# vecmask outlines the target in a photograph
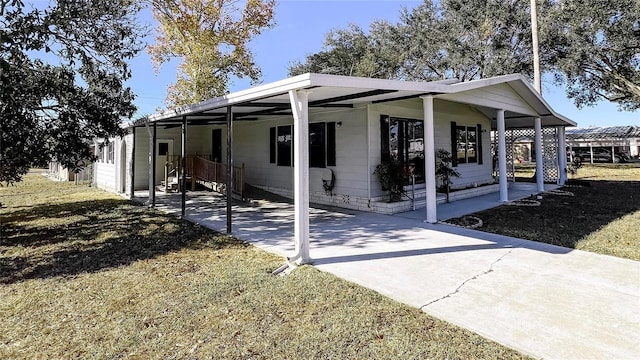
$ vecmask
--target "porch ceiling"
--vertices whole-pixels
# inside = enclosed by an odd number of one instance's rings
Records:
[[[387,102],[418,97],[422,95],[448,96],[473,91],[497,84],[508,83],[518,95],[522,97],[541,116],[543,126],[576,125],[572,121],[556,114],[537,93],[529,94],[533,91],[520,74],[461,83],[454,79],[426,82],[416,82],[365,78],[318,74],[304,74],[298,76],[233,93],[196,104],[152,115],[147,120],[167,126],[179,126],[185,116],[189,125],[221,124],[226,122],[226,107],[231,106],[235,121],[249,121],[292,114],[288,92],[292,90],[309,90],[309,108],[350,108],[360,104]],[[506,111],[507,127],[532,127],[534,117]],[[495,106],[476,106],[477,109],[493,120],[495,126]],[[135,126],[144,126],[146,119],[139,119],[131,125]]]

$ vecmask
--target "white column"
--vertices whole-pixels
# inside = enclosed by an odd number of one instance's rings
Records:
[[[430,223],[437,223],[437,217],[436,185],[435,166],[435,157],[434,122],[433,99],[433,95],[428,95],[426,96],[422,96],[423,102],[424,130],[424,146],[425,168],[426,203],[426,221]]]
[[[504,114],[504,110],[500,109],[497,112],[498,147],[499,177],[500,198],[500,202],[507,202],[508,200],[507,168],[506,157],[506,134]]]
[[[557,128],[558,130],[558,153],[559,175],[558,184],[562,186],[565,184],[567,177],[567,163],[566,142],[565,127],[562,126]]]
[[[543,157],[542,137],[541,118],[537,117],[534,124],[535,132],[536,159],[536,176],[537,192],[544,192],[544,180]]]
[[[292,260],[296,260],[300,264],[305,264],[311,262],[309,251],[309,156],[308,149],[309,145],[308,134],[308,91],[292,91],[289,91],[289,93],[294,121],[293,131],[294,143],[294,237],[296,254]]]

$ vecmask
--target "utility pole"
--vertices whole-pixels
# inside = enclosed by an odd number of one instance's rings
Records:
[[[535,88],[540,95],[541,93],[541,78],[540,69],[539,46],[538,36],[537,15],[537,7],[536,0],[530,0],[531,27],[532,35],[533,58],[534,72],[534,84]]]

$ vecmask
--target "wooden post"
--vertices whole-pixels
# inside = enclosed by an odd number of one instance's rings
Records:
[[[192,156],[190,165],[191,181],[191,191],[195,191],[196,180],[195,173],[195,157],[193,157]]]

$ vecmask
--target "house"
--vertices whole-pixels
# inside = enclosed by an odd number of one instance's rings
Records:
[[[516,74],[465,82],[452,79],[428,82],[415,82],[315,74],[303,74],[141,119],[128,126],[129,134],[121,139],[114,139],[114,159],[96,163],[96,185],[133,196],[133,191],[149,189],[149,203],[154,204],[156,187],[167,190],[177,186],[186,186],[190,179],[225,185],[238,191],[241,184],[233,184],[233,179],[294,199],[296,218],[295,233],[301,249],[300,257],[305,258],[304,243],[308,236],[308,208],[310,202],[366,211],[392,212],[404,210],[384,202],[386,194],[373,172],[384,157],[393,157],[413,173],[427,221],[436,222],[437,185],[435,174],[435,149],[446,149],[455,155],[453,164],[461,176],[453,180],[456,188],[479,188],[484,184],[495,184],[491,191],[499,191],[501,202],[508,199],[508,168],[514,162],[513,147],[506,144],[522,130],[534,129],[539,168],[537,183],[540,190],[544,181],[563,183],[565,179],[566,158],[564,141],[565,127],[577,124],[555,112],[521,75]],[[491,130],[498,132],[492,145]],[[182,192],[183,216],[186,195]]]

